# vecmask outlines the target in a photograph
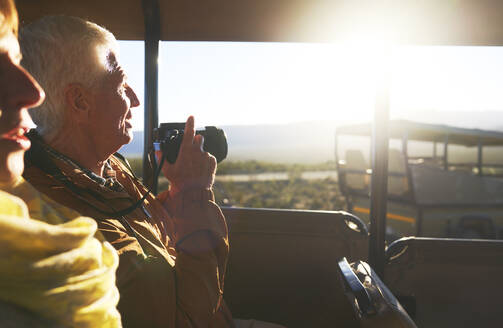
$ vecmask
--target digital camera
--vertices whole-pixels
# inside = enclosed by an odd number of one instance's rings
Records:
[[[153,143],[155,151],[162,151],[168,162],[174,164],[176,161],[180,148],[184,132],[185,123],[161,123],[158,129],[154,129],[154,141]],[[227,138],[223,130],[214,126],[206,126],[204,130],[196,130],[196,134],[203,135],[204,139],[203,149],[213,155],[219,163],[226,158],[228,150]]]

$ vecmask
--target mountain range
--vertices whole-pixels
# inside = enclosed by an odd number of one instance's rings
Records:
[[[237,125],[220,126],[226,133],[229,147],[228,160],[259,160],[271,162],[298,163],[316,163],[334,160],[335,140],[335,131],[337,126],[343,125],[339,122],[329,121],[314,121],[308,122],[285,124]],[[437,124],[445,124],[460,127],[490,130],[503,131],[503,112],[451,112],[429,111],[417,111],[415,112],[408,112],[407,116],[401,116],[395,118],[406,119],[421,122]],[[125,146],[119,151],[129,157],[141,156],[143,149],[143,132],[135,130],[133,142]],[[355,145],[340,142],[341,152],[348,148],[355,148]]]

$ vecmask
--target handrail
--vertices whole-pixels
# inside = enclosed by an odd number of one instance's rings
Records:
[[[361,315],[367,315],[376,313],[372,299],[368,293],[367,290],[352,269],[350,265],[345,257],[341,258],[343,259],[338,260],[338,267],[341,279],[346,289],[350,291],[355,298]]]

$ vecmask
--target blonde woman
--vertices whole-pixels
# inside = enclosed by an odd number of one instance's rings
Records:
[[[31,75],[20,66],[21,55],[17,37],[18,18],[16,10],[12,0],[0,0],[0,327],[121,327],[121,321],[116,306],[118,302],[118,292],[115,286],[115,273],[118,263],[118,258],[113,248],[107,243],[102,242],[94,237],[97,230],[94,220],[76,215],[74,220],[55,215],[53,210],[33,188],[21,179],[23,168],[23,155],[30,146],[30,142],[24,135],[31,123],[28,108],[40,105],[46,95]],[[31,219],[25,201],[7,192],[15,186],[24,189],[33,206],[45,214],[37,220]]]

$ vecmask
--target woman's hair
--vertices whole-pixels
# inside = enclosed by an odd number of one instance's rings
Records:
[[[33,120],[37,126],[37,131],[47,140],[51,140],[60,130],[64,120],[65,102],[65,88],[72,83],[78,83],[87,88],[94,89],[100,86],[103,79],[111,69],[107,64],[107,57],[111,51],[118,52],[117,43],[112,33],[97,24],[75,17],[65,16],[47,16],[20,29],[19,40],[23,57],[21,64],[30,72],[44,89],[46,94],[45,102],[35,110],[30,111]]]
[[[4,37],[10,32],[17,36],[18,28],[18,18],[17,11],[14,4],[13,0],[0,0],[0,37]]]

